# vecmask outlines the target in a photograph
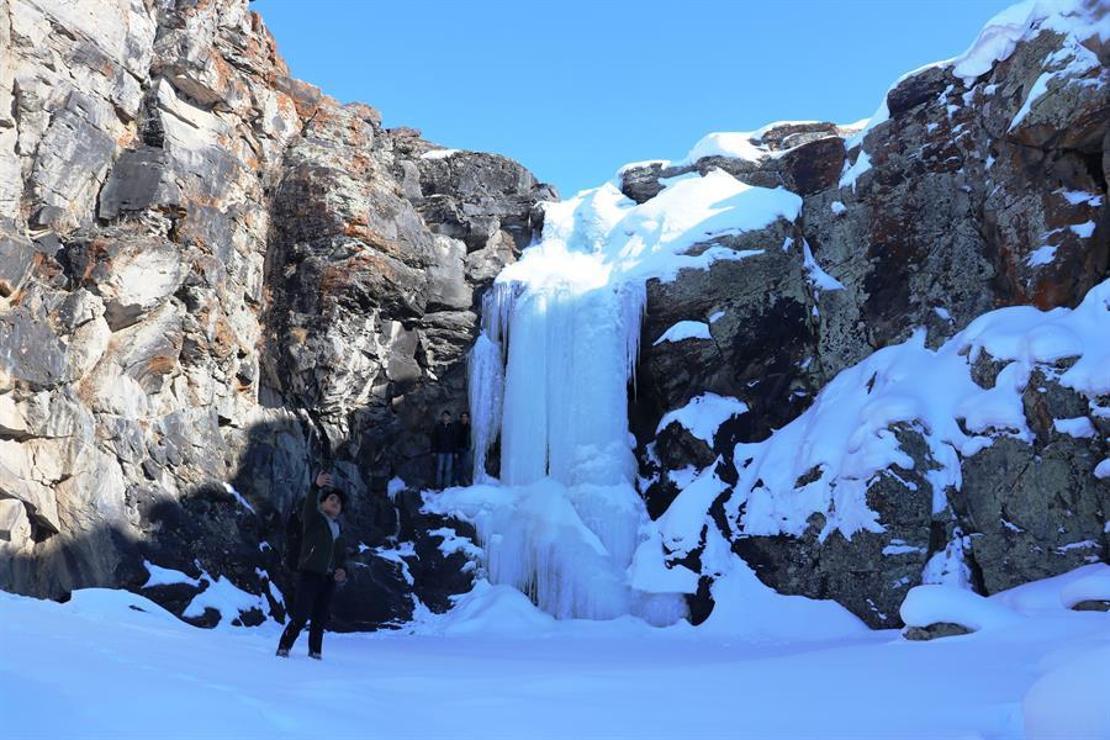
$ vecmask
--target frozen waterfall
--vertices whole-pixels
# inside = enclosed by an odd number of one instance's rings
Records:
[[[486,575],[492,583],[510,585],[528,594],[539,607],[560,618],[611,618],[632,613],[657,624],[672,623],[686,614],[682,595],[697,589],[697,575],[682,567],[667,568],[660,534],[635,488],[636,464],[628,422],[628,389],[635,375],[647,278],[672,279],[680,268],[705,268],[717,260],[744,260],[761,250],[738,251],[716,243],[716,237],[796,216],[801,201],[792,193],[749,186],[718,169],[701,176],[675,178],[653,199],[637,206],[610,183],[562,202],[545,204],[544,236],[498,276],[483,305],[483,329],[470,356],[469,389],[477,485],[440,494],[433,506],[474,521],[485,555]],[[500,479],[485,474],[487,455],[500,442]]]

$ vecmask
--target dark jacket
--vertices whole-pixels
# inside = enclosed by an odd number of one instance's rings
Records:
[[[326,574],[340,568],[345,568],[346,558],[346,549],[342,529],[339,536],[333,540],[331,531],[327,518],[319,509],[319,497],[322,490],[313,484],[305,498],[302,514],[303,535],[298,563],[298,571]]]
[[[454,424],[439,422],[434,428],[431,436],[433,453],[449,453],[455,451],[455,437]]]
[[[454,440],[453,449],[457,452],[464,452],[470,449],[471,443],[471,427],[469,423],[457,422],[454,426]]]

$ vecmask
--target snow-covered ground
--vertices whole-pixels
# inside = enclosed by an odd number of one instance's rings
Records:
[[[838,639],[770,638],[681,625],[657,630],[630,616],[611,621],[557,621],[533,608],[508,587],[486,587],[485,607],[427,620],[406,633],[327,635],[323,663],[307,659],[303,640],[289,661],[273,657],[279,625],[205,630],[188,626],[149,601],[123,591],[80,590],[67,605],[0,593],[0,706],[5,738],[255,737],[466,738],[922,738],[1110,738],[1110,616],[1100,612],[1070,612],[1063,607],[1069,592],[1105,594],[1107,565],[1095,565],[1082,573],[1020,588],[990,599],[990,610],[924,593],[930,611],[954,619],[987,611],[1007,619],[987,619],[981,632],[920,643],[905,640],[895,631],[848,630]],[[787,623],[793,610],[779,603]]]

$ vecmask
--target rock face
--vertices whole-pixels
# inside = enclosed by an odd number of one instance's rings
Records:
[[[810,407],[816,393],[843,369],[924,327],[928,347],[936,347],[982,313],[1004,306],[1075,307],[1091,287],[1106,279],[1110,238],[1107,180],[1110,173],[1110,48],[1095,34],[1078,35],[1034,23],[1009,56],[969,75],[957,64],[939,64],[902,79],[886,96],[884,115],[859,132],[827,124],[778,124],[751,135],[749,143],[758,156],[706,157],[680,165],[653,162],[622,171],[622,191],[640,203],[662,192],[665,178],[719,167],[752,186],[788,188],[804,198],[800,217],[730,239],[728,247],[765,250],[761,256],[682,273],[671,283],[649,282],[633,426],[640,443],[641,474],[652,514],[663,511],[679,491],[673,481],[717,461],[719,478],[731,484],[710,509],[713,520],[766,583],[783,592],[838,600],[873,626],[897,626],[898,605],[934,556],[956,546],[972,587],[990,593],[1110,556],[1104,532],[1110,508],[1110,484],[1091,472],[1107,455],[1107,398],[1081,395],[1058,384],[1060,367],[1037,368],[1022,390],[1026,420],[1034,436],[1028,443],[1002,435],[989,449],[959,460],[963,486],[939,492],[949,503],[934,515],[929,470],[937,466],[913,425],[889,429],[912,462],[871,479],[866,498],[883,531],[821,537],[822,516],[801,537],[747,535],[727,514],[738,475],[731,453],[738,443],[760,442]],[[661,415],[706,391],[738,398],[751,410],[720,427],[711,450],[669,429],[654,436]],[[688,320],[708,323],[712,338],[653,344],[670,326]],[[985,354],[975,362],[981,386],[991,389],[1002,365]],[[1090,435],[1066,435],[1053,427],[1060,418],[1089,421]],[[1097,15],[1096,3],[1076,4],[1080,11]],[[703,614],[710,606],[698,602],[691,611]],[[817,469],[797,489],[822,476]]]
[[[518,164],[496,155],[440,150],[409,129],[386,130],[370,106],[341,104],[289,75],[270,35],[244,0],[147,2],[143,0],[0,0],[0,588],[54,598],[85,586],[145,587],[155,566],[180,571],[179,582],[152,586],[146,592],[199,624],[280,616],[289,576],[280,565],[285,516],[307,488],[311,467],[328,463],[352,494],[345,527],[360,547],[351,581],[337,599],[337,625],[365,629],[409,618],[414,591],[436,609],[447,608],[447,595],[470,586],[460,568],[420,566],[420,557],[443,560],[427,532],[445,526],[420,514],[418,505],[387,496],[386,483],[397,476],[416,486],[428,475],[426,421],[440,408],[465,405],[465,354],[475,330],[480,293],[532,237],[535,204],[555,195]],[[188,606],[223,577],[258,603],[238,616]]]

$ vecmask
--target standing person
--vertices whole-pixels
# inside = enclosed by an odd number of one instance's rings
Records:
[[[336,585],[346,581],[346,550],[338,520],[345,506],[345,495],[340,489],[333,487],[331,474],[320,472],[305,499],[302,514],[302,537],[297,565],[298,575],[294,601],[290,614],[290,620],[281,636],[276,655],[286,658],[307,621],[311,621],[309,633],[309,657],[322,660],[322,639],[330,614],[330,603]]]
[[[472,473],[473,461],[471,451],[471,431],[469,412],[465,411],[460,414],[459,420],[455,426],[454,458],[453,463],[455,475],[454,477],[456,485],[468,486],[472,484]]]
[[[436,465],[435,482],[436,487],[441,490],[449,486],[452,482],[452,471],[454,454],[455,434],[454,428],[451,422],[451,413],[445,409],[441,415],[439,422],[432,431],[432,451],[435,456]]]

